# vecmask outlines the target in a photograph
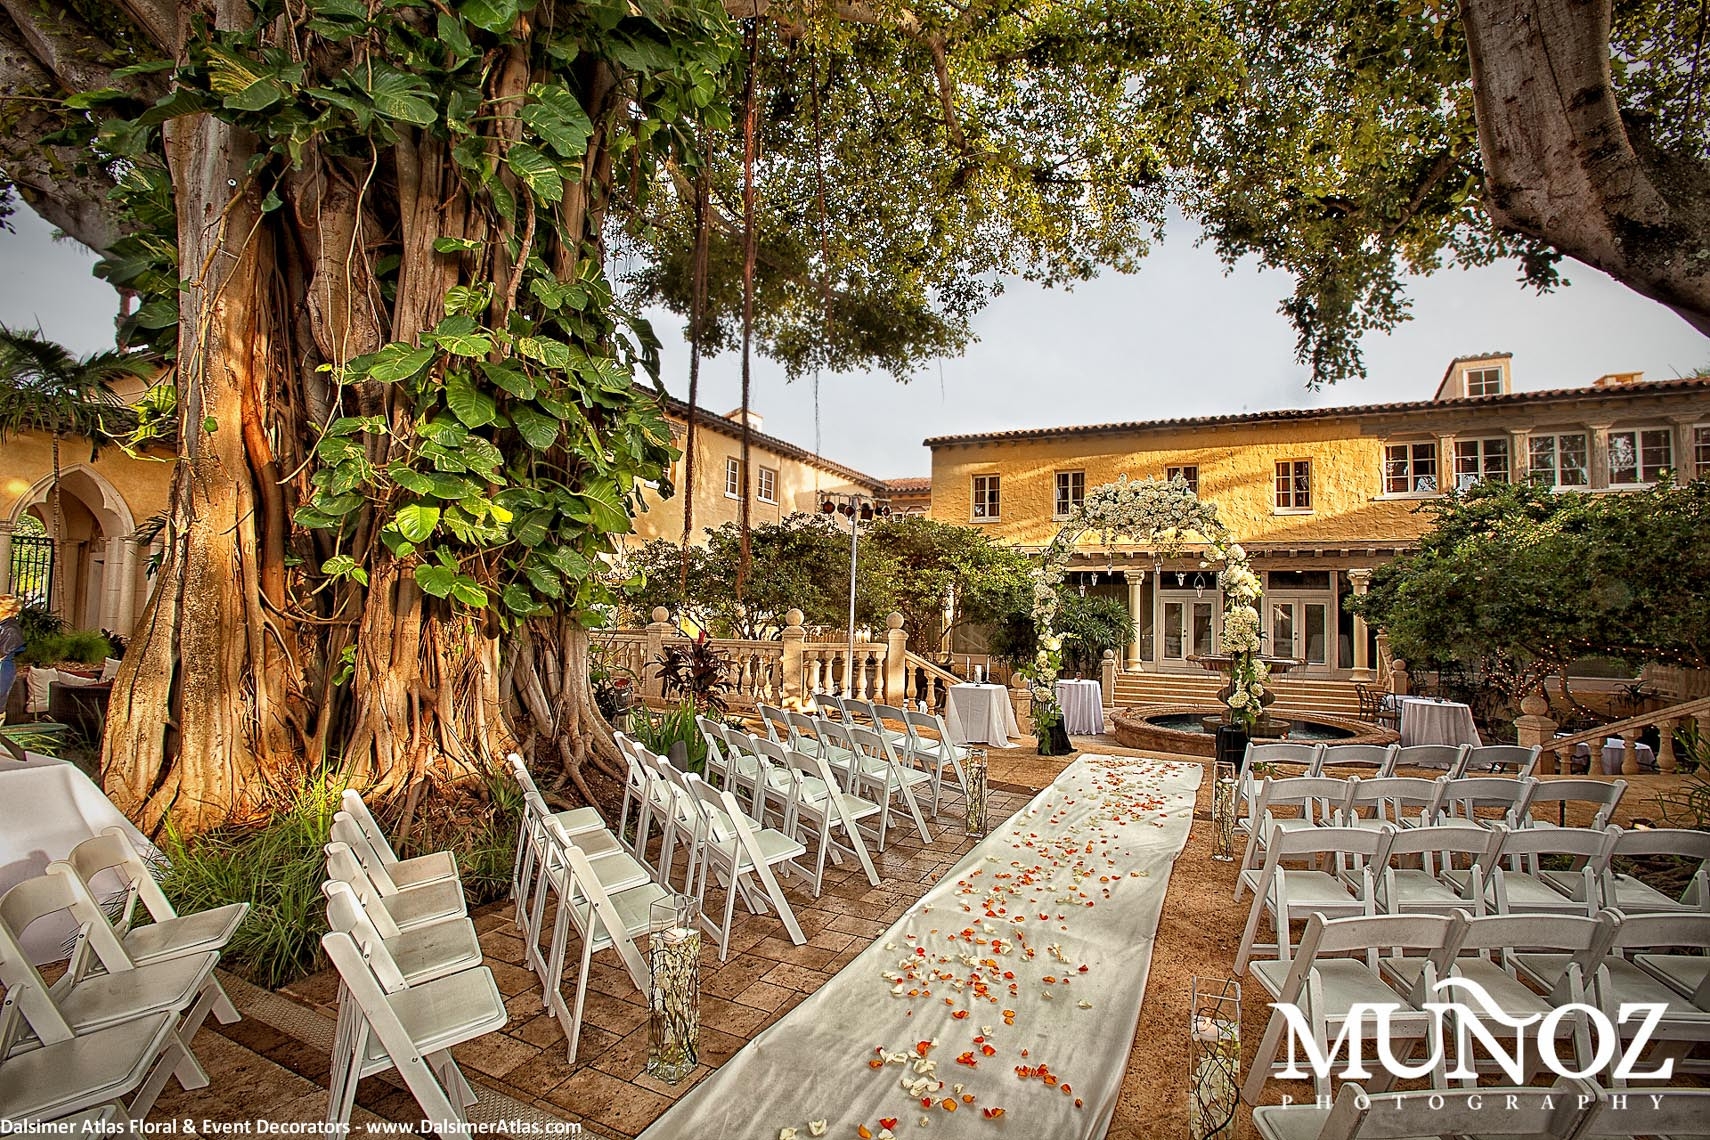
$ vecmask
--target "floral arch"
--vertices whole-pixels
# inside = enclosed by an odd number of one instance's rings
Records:
[[[1213,505],[1202,501],[1183,480],[1130,479],[1122,475],[1117,481],[1092,488],[1044,550],[1033,575],[1032,615],[1039,642],[1033,664],[1022,672],[1031,682],[1036,724],[1047,732],[1061,720],[1054,688],[1061,666],[1061,639],[1053,632],[1060,586],[1078,542],[1089,533],[1097,533],[1104,547],[1121,540],[1141,541],[1173,554],[1200,540],[1207,546],[1201,566],[1222,565],[1217,578],[1223,594],[1223,651],[1231,657],[1229,719],[1250,729],[1259,717],[1268,668],[1260,656],[1258,601],[1262,591],[1244,550],[1221,521]]]

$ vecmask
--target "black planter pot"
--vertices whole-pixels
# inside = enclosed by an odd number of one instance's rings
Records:
[[[1060,718],[1048,731],[1038,732],[1038,754],[1045,756],[1069,755],[1074,749],[1063,722]]]
[[[1243,766],[1249,735],[1244,726],[1226,723],[1218,726],[1215,737],[1215,761],[1232,763],[1240,775]]]

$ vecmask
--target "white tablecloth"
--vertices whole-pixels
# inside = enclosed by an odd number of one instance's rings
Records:
[[[897,1137],[943,1140],[1049,1137],[1053,1140],[1088,1140],[1106,1135],[1130,1052],[1170,869],[1187,836],[1202,766],[1083,755],[1023,809],[971,850],[932,890],[837,975],[703,1080],[643,1133],[644,1140],[679,1140],[686,1137],[774,1138],[787,1126],[808,1140],[810,1120],[827,1120],[826,1137],[847,1140],[862,1126],[877,1137],[882,1119],[897,1118]],[[882,1059],[937,1039],[927,1056],[938,1064],[930,1109],[900,1083],[921,1078],[911,1066]],[[1043,1064],[1074,1092],[1035,1079],[1018,1079],[1016,1068]],[[944,1111],[958,1084],[974,1101]],[[1004,1108],[1003,1119],[986,1119],[987,1108]]]
[[[1104,727],[1101,684],[1095,680],[1063,679],[1055,683],[1055,694],[1063,712],[1065,729],[1068,733],[1076,735],[1100,734]]]
[[[945,719],[953,744],[983,743],[1000,747],[1010,747],[1010,737],[1021,735],[1007,687],[995,684],[963,684],[949,686]]]
[[[43,874],[50,862],[65,858],[76,844],[112,826],[121,826],[146,857],[159,857],[159,852],[128,821],[89,778],[73,765],[33,753],[25,764],[8,759],[0,763],[0,893],[19,882]],[[37,921],[26,931],[22,946],[35,962],[44,963],[62,959],[64,942],[76,931],[68,915]]]
[[[1624,742],[1617,738],[1611,738],[1602,746],[1600,754],[1601,772],[1605,775],[1621,775],[1624,759]],[[1640,742],[1635,743],[1636,758],[1642,770],[1655,770],[1655,760],[1654,751],[1650,745]],[[1589,773],[1591,754],[1589,745],[1583,742],[1574,747],[1574,769],[1578,770],[1583,766]]]
[[[1434,744],[1482,746],[1482,741],[1476,729],[1469,706],[1462,703],[1440,701],[1429,698],[1403,697],[1400,701],[1400,734],[1402,746]]]

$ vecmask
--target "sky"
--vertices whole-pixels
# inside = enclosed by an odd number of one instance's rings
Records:
[[[1581,385],[1605,373],[1641,370],[1651,379],[1669,378],[1710,364],[1710,341],[1664,307],[1575,262],[1563,263],[1570,286],[1540,298],[1518,284],[1513,265],[1445,271],[1409,282],[1413,318],[1388,335],[1364,338],[1368,378],[1314,391],[1306,387],[1307,370],[1293,361],[1294,334],[1276,305],[1291,292],[1288,275],[1244,263],[1228,274],[1211,249],[1197,246],[1192,225],[1178,218],[1135,275],[1108,275],[1070,291],[1042,289],[1017,279],[976,319],[977,342],[960,358],[942,360],[903,385],[882,374],[826,374],[820,378],[819,447],[826,456],[880,478],[926,475],[930,470],[929,435],[1429,398],[1454,356],[1494,351],[1512,352],[1511,377],[1517,390]],[[93,256],[22,208],[15,217],[17,233],[0,233],[0,324],[37,327],[81,353],[112,345],[116,294],[90,274]],[[812,381],[788,382],[780,366],[755,358],[751,402],[768,433],[812,449],[816,432]],[[729,353],[702,362],[702,405],[721,414],[740,404],[740,358]],[[673,394],[686,397],[688,346],[670,313],[650,313],[664,346],[664,377]]]

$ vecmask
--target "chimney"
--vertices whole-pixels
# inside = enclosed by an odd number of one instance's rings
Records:
[[[1593,383],[1593,388],[1607,388],[1618,387],[1640,383],[1644,374],[1641,370],[1631,372],[1621,372],[1604,374],[1596,379]]]
[[[746,417],[749,427],[755,432],[763,432],[763,417],[751,408]],[[740,407],[725,413],[724,417],[740,426],[744,421],[744,413]]]

